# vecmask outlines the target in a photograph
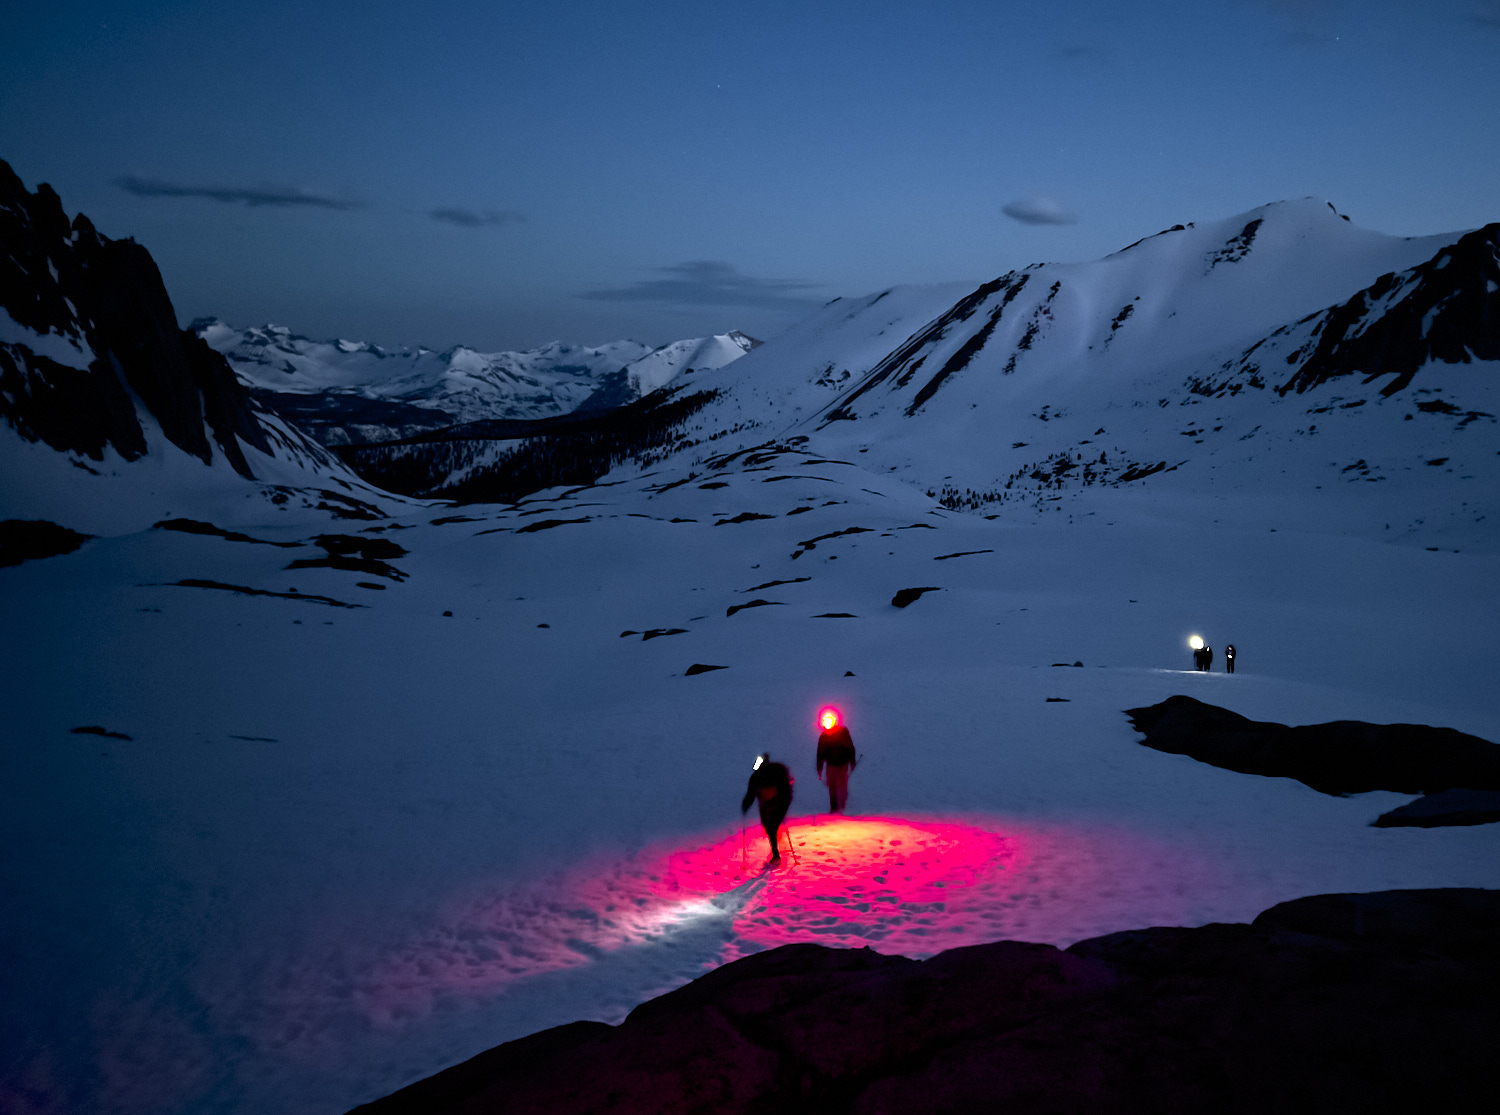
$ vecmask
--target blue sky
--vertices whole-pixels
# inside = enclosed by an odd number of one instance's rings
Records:
[[[490,350],[630,337],[651,343],[737,328],[768,338],[823,301],[904,282],[983,280],[1035,261],[1094,259],[1174,223],[1222,218],[1283,197],[1324,196],[1361,226],[1403,236],[1472,228],[1500,217],[1500,1],[1262,0],[1013,3],[757,2],[344,3],[80,3],[13,0],[0,43],[0,153],[31,188],[44,180],[112,237],[134,236],[154,253],[183,321],[208,313],[242,325],[273,321],[314,336]]]

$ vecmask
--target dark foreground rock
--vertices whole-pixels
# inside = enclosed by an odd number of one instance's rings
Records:
[[[1416,794],[1455,789],[1500,791],[1500,745],[1448,728],[1408,724],[1377,725],[1353,720],[1294,727],[1278,723],[1253,721],[1234,712],[1178,694],[1154,706],[1125,710],[1135,728],[1146,736],[1142,744],[1164,752],[1183,754],[1219,767],[1243,773],[1294,778],[1323,793],[1340,796],[1377,790]]]
[[[1081,942],[1067,950],[1012,941],[952,950],[925,961],[796,944],[742,959],[639,1007],[618,1027],[583,1021],[508,1043],[357,1110],[362,1115],[521,1113],[725,1113],[1120,1112],[1194,1113],[1479,1111],[1492,1109],[1500,1082],[1500,891],[1446,889],[1317,896],[1276,905],[1248,924],[1142,929]]]

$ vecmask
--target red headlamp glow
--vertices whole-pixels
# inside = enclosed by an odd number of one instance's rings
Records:
[[[827,731],[831,730],[839,724],[840,720],[840,713],[835,709],[830,707],[822,710],[819,715],[818,722],[823,730]]]

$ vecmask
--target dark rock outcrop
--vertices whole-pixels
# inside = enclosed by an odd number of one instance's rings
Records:
[[[323,534],[314,539],[315,544],[325,551],[325,557],[296,559],[288,564],[287,569],[314,568],[332,568],[381,576],[396,581],[404,581],[407,575],[395,566],[390,564],[390,560],[405,556],[409,551],[389,539],[337,534]]]
[[[1386,397],[1408,386],[1417,372],[1428,362],[1463,363],[1500,360],[1500,224],[1491,224],[1467,234],[1422,265],[1397,275],[1387,274],[1343,304],[1324,311],[1317,343],[1295,374],[1277,390],[1301,392],[1341,376],[1361,375],[1367,383],[1384,376],[1391,377],[1380,391]]]
[[[1500,891],[1432,890],[1317,896],[1277,905],[1247,924],[1135,930],[1081,942],[1068,949],[1012,942],[954,949],[924,961],[811,945],[787,946],[739,960],[639,1007],[618,1027],[580,1021],[504,1045],[357,1110],[362,1115],[715,1113],[1132,1112],[1383,1112],[1483,1110],[1492,1104],[1500,1073],[1493,1049],[1500,1033]]]
[[[1432,827],[1477,825],[1500,821],[1500,792],[1461,789],[1434,792],[1379,816],[1372,824],[1376,827]]]
[[[93,536],[71,530],[48,520],[6,520],[0,523],[0,567],[19,565],[24,561],[67,554],[76,550]]]
[[[1177,694],[1154,706],[1125,710],[1134,727],[1147,737],[1140,742],[1157,750],[1186,755],[1206,763],[1242,773],[1294,778],[1321,792],[1337,796],[1379,790],[1416,794],[1452,789],[1500,791],[1500,745],[1448,728],[1409,724],[1376,725],[1356,720],[1294,727],[1272,722],[1256,722],[1226,709]]]
[[[55,340],[52,357],[23,342],[0,343],[0,415],[25,438],[100,461],[107,446],[129,461],[145,455],[147,446],[136,403],[151,414],[170,443],[209,464],[215,444],[239,474],[253,477],[238,440],[263,451],[271,451],[255,405],[222,356],[189,330],[182,330],[150,252],[134,241],[104,238],[81,213],[70,222],[55,191],[42,183],[32,195],[5,162],[0,163],[0,305],[19,326]],[[75,366],[54,358],[65,348],[78,353]]]
[[[925,593],[933,591],[942,591],[938,586],[926,586],[924,587],[909,587],[898,590],[891,600],[892,606],[904,609],[921,597]]]

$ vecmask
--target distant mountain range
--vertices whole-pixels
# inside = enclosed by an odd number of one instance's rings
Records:
[[[1164,485],[1248,522],[1275,522],[1289,492],[1319,493],[1296,504],[1357,533],[1443,545],[1487,529],[1487,494],[1500,486],[1496,361],[1500,361],[1500,224],[1457,234],[1402,239],[1360,229],[1318,199],[1276,203],[1222,221],[1173,227],[1093,263],[1035,265],[976,286],[895,287],[858,299],[837,299],[764,347],[738,332],[651,348],[631,341],[491,354],[312,341],[275,326],[240,331],[208,319],[179,332],[161,279],[143,246],[102,238],[82,215],[70,223],[47,186],[30,195],[7,167],[0,183],[0,230],[9,253],[0,266],[0,412],[22,440],[60,451],[61,469],[123,476],[122,463],[173,451],[260,481],[362,494],[506,502],[547,486],[591,484],[616,469],[700,475],[754,447],[815,452],[912,486],[951,510],[1095,513],[1090,492]],[[48,469],[33,453],[25,468]]]
[[[443,352],[423,347],[387,349],[368,343],[343,340],[315,341],[276,324],[239,330],[212,317],[195,320],[189,328],[224,357],[258,400],[326,445],[360,444],[408,437],[457,423],[493,420],[526,421],[614,409],[665,385],[681,372],[718,369],[761,343],[740,332],[678,341],[656,348],[628,339],[591,347],[558,342],[523,352],[481,353],[461,345]]]
[[[837,299],[743,361],[682,385],[587,430],[558,429],[523,443],[514,430],[454,429],[379,450],[344,449],[340,454],[371,481],[411,493],[503,500],[552,484],[581,484],[639,467],[709,473],[740,448],[802,446],[915,485],[948,508],[999,515],[1009,507],[1094,513],[1089,492],[1162,485],[1223,506],[1222,515],[1274,523],[1292,492],[1313,496],[1297,503],[1375,537],[1440,542],[1468,540],[1487,518],[1485,493],[1500,487],[1500,388],[1492,361],[1500,360],[1500,224],[1461,234],[1401,239],[1357,228],[1322,200],[1275,203],[1222,221],[1174,227],[1093,263],[1035,265],[976,286],[896,287],[859,299]]]

